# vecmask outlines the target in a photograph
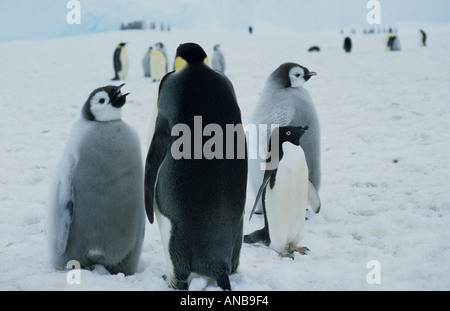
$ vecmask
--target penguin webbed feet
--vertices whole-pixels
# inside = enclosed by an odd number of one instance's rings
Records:
[[[289,244],[288,253],[278,253],[280,258],[291,258],[293,261],[294,259],[293,253],[296,252],[300,253],[302,255],[306,255],[308,254],[310,250],[306,247],[300,247],[293,244]]]

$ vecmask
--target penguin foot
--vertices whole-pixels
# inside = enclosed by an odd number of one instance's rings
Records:
[[[283,253],[278,253],[279,255],[279,257],[284,258],[289,258],[293,260],[294,260],[294,256],[292,254],[288,253],[289,254]]]
[[[168,275],[162,275],[162,277],[166,282],[169,287],[178,290],[188,290],[189,286],[189,284],[187,280],[177,280],[174,278],[170,278],[166,276]]]
[[[309,251],[310,250],[306,247],[298,247],[295,245],[289,245],[289,247],[288,251],[291,253],[295,252],[294,251],[298,252],[302,255],[307,255]]]

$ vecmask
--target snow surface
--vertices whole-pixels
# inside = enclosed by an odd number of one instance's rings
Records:
[[[214,44],[220,43],[227,62],[227,74],[234,85],[245,123],[253,108],[267,76],[282,63],[289,61],[300,63],[319,74],[305,84],[316,105],[322,128],[322,185],[320,191],[322,206],[319,215],[309,213],[302,245],[311,249],[308,256],[297,255],[294,260],[279,257],[274,251],[263,246],[242,244],[239,273],[230,277],[232,290],[450,290],[450,167],[449,163],[450,117],[450,26],[434,26],[427,29],[429,47],[419,47],[419,29],[415,27],[398,27],[403,51],[387,52],[384,48],[385,35],[352,35],[354,50],[349,55],[342,50],[343,37],[338,31],[302,34],[280,29],[258,29],[252,37],[247,33],[184,31],[161,32],[137,31],[114,32],[38,41],[0,42],[0,117],[0,290],[168,290],[163,279],[165,261],[158,224],[147,224],[139,272],[132,276],[111,275],[99,265],[93,271],[81,270],[81,284],[67,284],[65,271],[56,271],[48,264],[46,201],[53,175],[72,125],[79,116],[83,104],[93,89],[110,84],[113,73],[112,56],[117,43],[126,41],[131,67],[123,91],[130,92],[122,118],[139,132],[144,159],[147,151],[148,132],[158,85],[142,75],[141,60],[148,47],[159,41],[165,42],[172,68],[175,49],[182,42],[194,41],[202,45],[211,57]],[[263,216],[254,216],[249,223],[248,218],[254,196],[249,191],[243,233],[249,233],[262,226]],[[366,277],[371,270],[365,266],[371,259],[380,262],[381,284],[368,284]],[[190,290],[220,290],[215,283],[198,277],[191,282]],[[320,45],[321,53],[306,53],[310,45]]]

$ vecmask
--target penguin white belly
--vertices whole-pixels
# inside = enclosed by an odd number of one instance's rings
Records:
[[[266,215],[269,229],[269,234],[271,242],[270,247],[280,253],[286,254],[290,243],[296,244],[300,241],[305,221],[308,190],[308,170],[303,150],[299,147],[286,142],[283,146],[284,156],[280,162],[276,176],[275,185],[272,190],[269,184],[266,189],[265,200]]]
[[[168,218],[161,214],[156,204],[155,205],[155,213],[160,232],[161,237],[166,260],[166,279],[167,283],[171,286],[175,285],[176,282],[174,274],[174,267],[170,256],[169,249],[169,245],[171,234],[171,230],[172,226],[171,222]]]
[[[128,72],[128,58],[127,51],[123,48],[121,49],[120,58],[121,66],[121,70],[122,71],[118,72],[119,77],[121,80],[125,78]]]
[[[155,80],[161,80],[166,73],[166,59],[163,53],[160,51],[154,49],[151,53],[150,59],[150,63],[151,75]]]
[[[162,242],[166,260],[166,281],[169,286],[174,286],[176,283],[174,272],[174,266],[170,255],[169,246],[171,235],[172,228],[172,224],[170,220],[165,216],[161,213],[155,200],[154,204],[155,214],[159,228]],[[162,164],[157,172],[156,183],[157,185],[159,173],[162,166]],[[157,187],[155,184],[155,190]]]

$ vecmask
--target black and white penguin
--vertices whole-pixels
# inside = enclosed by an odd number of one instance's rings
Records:
[[[399,51],[401,50],[400,43],[398,36],[394,35],[391,28],[390,27],[389,32],[386,38],[386,50],[391,51]]]
[[[163,43],[159,42],[154,45],[154,46],[150,53],[150,74],[154,82],[160,81],[168,71],[168,63],[167,54]]]
[[[189,276],[194,273],[213,278],[222,289],[230,289],[229,275],[235,272],[238,266],[243,232],[243,216],[246,196],[247,166],[245,136],[239,108],[233,86],[225,75],[210,68],[208,58],[202,47],[194,43],[186,43],[178,46],[175,62],[175,71],[168,73],[160,83],[157,102],[157,117],[154,132],[145,164],[145,200],[147,216],[151,224],[155,214],[159,225],[167,262],[167,270],[165,278],[169,286],[179,289],[187,289],[189,285]],[[215,152],[227,145],[226,152],[228,156],[206,157],[204,151],[207,147],[211,147],[209,138],[214,140]],[[212,127],[223,134],[211,137],[200,133]],[[236,131],[227,133],[226,128],[232,126]],[[180,140],[186,143],[179,144]]]
[[[82,268],[89,268],[97,264],[102,265],[112,273],[123,273],[127,275],[135,273],[141,253],[145,224],[143,174],[143,165],[139,138],[137,132],[121,119],[121,111],[128,94],[121,94],[121,86],[104,86],[93,91],[82,108],[82,115],[73,127],[56,173],[51,193],[48,201],[51,218],[50,246],[53,263],[57,268],[65,268],[69,260],[78,260]]]
[[[344,42],[343,48],[345,52],[350,53],[352,49],[352,42],[350,38],[351,37],[345,37]]]
[[[320,138],[320,127],[318,115],[314,104],[310,94],[304,86],[304,85],[311,77],[316,76],[316,72],[312,72],[305,67],[295,63],[284,63],[271,73],[267,79],[258,101],[249,119],[249,123],[258,126],[263,125],[267,127],[267,133],[259,133],[258,139],[249,140],[249,145],[252,150],[267,150],[268,143],[271,131],[271,125],[288,126],[302,124],[308,125],[309,129],[302,139],[300,143],[304,151],[309,171],[309,178],[318,192],[321,181],[321,161]],[[249,158],[249,184],[254,193],[258,191],[263,174],[260,164],[264,164],[265,157],[256,158]],[[260,203],[257,212],[263,213]]]
[[[424,30],[420,29],[420,38],[421,46],[424,46],[425,48],[426,44],[427,36]]]
[[[128,55],[127,51],[125,47],[126,43],[122,42],[123,43],[119,43],[119,44],[115,50],[113,58],[113,62],[114,66],[115,76],[112,80],[124,80],[128,73]]]
[[[309,180],[308,168],[303,150],[300,145],[301,137],[307,130],[308,126],[289,126],[285,127],[276,127],[272,133],[270,141],[270,156],[267,163],[274,162],[267,165],[262,182],[255,200],[254,208],[251,212],[250,217],[256,209],[258,202],[261,198],[264,214],[265,224],[263,228],[243,237],[245,243],[261,242],[273,249],[282,257],[293,257],[292,253],[296,251],[306,255],[307,248],[297,246],[301,239],[305,221],[307,200],[310,199],[311,206],[316,214],[320,209],[320,200],[314,187]]]
[[[213,50],[214,48],[214,53],[212,58],[211,61],[211,67],[215,70],[217,70],[224,73],[225,71],[225,59],[223,53],[220,48],[220,46],[219,44],[215,44]]]
[[[151,72],[150,55],[153,48],[152,45],[145,53],[143,58],[142,61],[142,65],[144,73],[144,77],[151,77]]]

